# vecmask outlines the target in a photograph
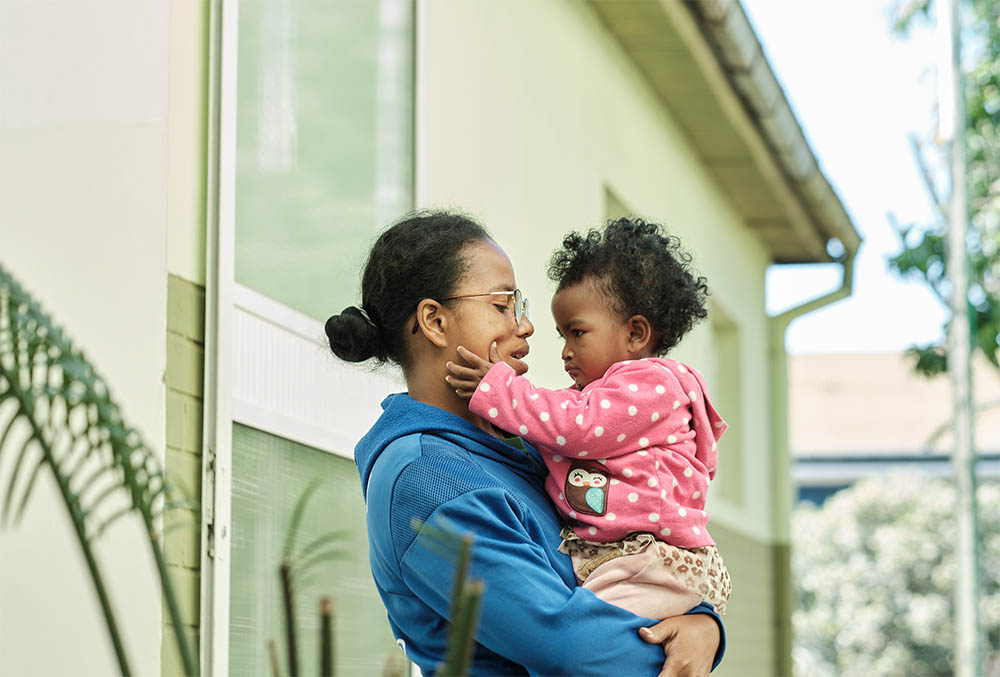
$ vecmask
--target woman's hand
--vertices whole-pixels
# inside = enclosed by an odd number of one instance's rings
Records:
[[[446,381],[462,399],[470,399],[481,381],[492,366],[501,360],[495,340],[491,345],[489,351],[489,361],[485,360],[462,346],[458,346],[457,351],[459,355],[469,366],[461,366],[449,361],[445,364],[450,373],[444,377]]]
[[[639,635],[647,643],[662,644],[666,658],[659,677],[709,677],[720,640],[719,628],[714,618],[708,614],[696,613],[668,618],[649,628],[640,628]]]

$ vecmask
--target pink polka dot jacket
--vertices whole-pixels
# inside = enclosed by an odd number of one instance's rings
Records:
[[[650,532],[663,541],[679,547],[693,548],[715,544],[706,527],[710,516],[704,511],[707,488],[717,469],[717,442],[728,427],[709,401],[703,377],[694,369],[671,359],[649,358],[612,364],[603,377],[578,390],[574,388],[559,390],[537,388],[502,361],[493,366],[479,385],[470,402],[470,410],[499,427],[526,439],[539,448],[550,472],[545,487],[555,505],[578,536],[589,541],[606,542],[619,541],[632,532]]]

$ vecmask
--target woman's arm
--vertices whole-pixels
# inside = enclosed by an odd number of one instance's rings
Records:
[[[475,641],[535,674],[607,674],[656,675],[664,656],[657,647],[643,643],[637,631],[648,622],[602,601],[586,589],[569,586],[553,568],[541,546],[533,542],[521,524],[520,508],[511,502],[502,490],[480,489],[440,506],[428,521],[433,524],[439,520],[461,533],[473,533],[474,537],[469,576],[486,583]],[[454,569],[417,538],[401,557],[401,572],[408,587],[438,614],[449,619]]]
[[[703,652],[703,661],[711,666],[718,644],[718,635],[694,632],[700,619],[674,622],[675,632],[665,650],[673,652],[664,664],[662,649],[642,642],[638,631],[651,622],[603,601],[584,588],[568,585],[553,567],[545,551],[524,528],[522,508],[501,489],[479,489],[439,506],[428,522],[445,521],[456,531],[475,534],[469,576],[486,582],[477,640],[480,644],[537,674],[614,674],[655,675],[663,668],[667,675],[686,673],[669,671],[679,662],[681,649],[691,657]],[[414,593],[443,617],[449,617],[454,570],[417,538],[401,557],[403,578]]]

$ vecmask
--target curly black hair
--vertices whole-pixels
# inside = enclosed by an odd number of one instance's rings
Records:
[[[653,328],[653,351],[660,356],[673,348],[694,325],[708,315],[706,303],[709,292],[706,279],[691,268],[692,255],[682,249],[678,238],[667,233],[662,225],[635,218],[620,218],[606,222],[604,229],[591,229],[584,235],[573,231],[565,237],[561,248],[551,256],[548,266],[548,277],[558,284],[557,292],[587,280],[593,281],[605,294],[613,311],[626,318],[636,315],[646,316]]]
[[[444,211],[420,211],[406,216],[379,236],[370,251],[362,277],[362,308],[351,306],[326,321],[325,329],[332,352],[342,360],[360,362],[373,358],[379,362],[394,362],[406,368],[411,360],[406,350],[405,334],[407,323],[421,300],[427,298],[443,299],[451,295],[467,269],[466,248],[470,245],[490,239],[487,230],[466,215]]]

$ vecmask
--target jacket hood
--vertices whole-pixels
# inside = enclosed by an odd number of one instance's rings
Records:
[[[460,417],[438,408],[415,400],[405,393],[388,395],[381,403],[383,413],[366,435],[356,445],[354,458],[360,474],[366,501],[369,479],[373,466],[387,446],[397,439],[415,433],[430,434],[448,440],[469,452],[510,466],[521,475],[544,477],[547,472],[540,455],[529,443],[524,442],[526,453],[489,434]]]

